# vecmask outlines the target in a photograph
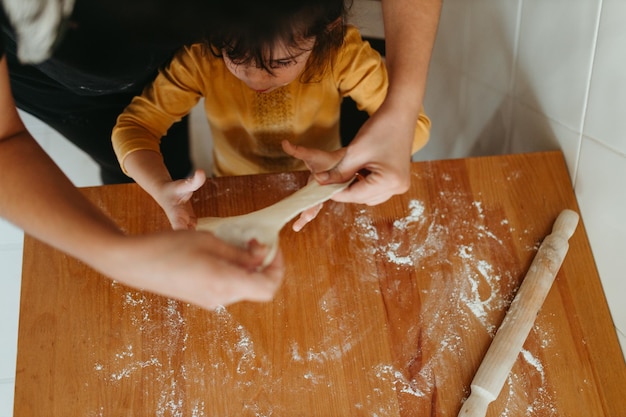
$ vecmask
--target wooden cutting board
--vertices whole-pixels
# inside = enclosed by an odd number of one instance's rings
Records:
[[[194,416],[456,416],[469,392],[469,385],[539,245],[561,210],[578,208],[561,152],[413,163],[411,191],[375,207],[328,202],[316,220],[296,234],[287,226],[280,235],[287,268],[284,284],[272,302],[259,304],[245,302],[211,311],[133,289],[104,278],[81,263],[29,237],[25,237],[14,416]],[[626,369],[582,222],[570,240],[570,250],[530,334],[498,399],[489,408],[488,416],[626,416]],[[193,199],[198,216],[240,215],[266,206],[294,192],[306,182],[305,172],[211,179]],[[130,233],[144,233],[169,228],[161,209],[135,184],[87,188],[83,192]]]

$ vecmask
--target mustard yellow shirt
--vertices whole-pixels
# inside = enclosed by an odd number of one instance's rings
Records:
[[[214,175],[240,175],[306,169],[302,163],[284,153],[280,142],[285,139],[300,145],[330,151],[340,148],[339,124],[340,108],[342,97],[349,96],[357,103],[357,107],[371,115],[380,107],[386,95],[388,84],[387,71],[380,55],[362,40],[357,28],[349,27],[346,32],[345,41],[329,69],[323,75],[309,82],[302,82],[298,79],[287,85],[268,93],[257,93],[231,74],[220,57],[215,57],[205,44],[194,44],[179,51],[170,64],[140,96],[135,97],[118,119],[112,134],[113,145],[120,164],[124,168],[124,159],[132,152],[144,149],[159,152],[160,139],[172,124],[188,114],[203,96],[204,107],[213,138]],[[430,121],[422,111],[417,122],[412,153],[425,145],[429,137]]]

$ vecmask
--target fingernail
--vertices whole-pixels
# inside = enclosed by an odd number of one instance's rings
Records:
[[[315,178],[320,182],[324,182],[330,179],[330,174],[327,172],[323,172],[315,174]]]

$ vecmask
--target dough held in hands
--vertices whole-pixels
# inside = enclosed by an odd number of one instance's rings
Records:
[[[302,212],[326,201],[335,194],[348,187],[352,180],[344,183],[322,185],[313,180],[304,187],[282,200],[268,207],[243,215],[227,217],[206,217],[198,219],[197,230],[210,231],[217,237],[231,244],[244,248],[254,239],[258,242],[268,247],[268,252],[263,262],[262,268],[271,263],[277,253],[278,247],[279,234],[285,224]]]

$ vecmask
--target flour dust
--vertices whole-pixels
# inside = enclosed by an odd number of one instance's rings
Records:
[[[500,317],[510,304],[516,290],[513,273],[519,275],[520,271],[512,271],[517,263],[515,259],[507,259],[513,235],[528,236],[530,230],[515,231],[507,218],[500,213],[488,211],[481,200],[468,201],[463,193],[451,191],[439,193],[439,204],[432,207],[417,199],[409,200],[403,216],[393,221],[391,227],[372,214],[373,208],[361,208],[356,218],[353,246],[361,251],[360,256],[400,270],[413,270],[430,281],[419,316],[414,319],[420,326],[422,348],[430,350],[427,360],[420,363],[418,369],[410,375],[391,364],[382,363],[369,373],[375,377],[392,383],[396,392],[418,398],[432,396],[435,388],[445,389],[448,367],[465,354],[463,339],[473,337],[477,323],[493,338],[500,322],[493,317]],[[539,375],[539,380],[531,375],[540,388],[534,397],[520,399],[520,394],[511,387],[525,384],[520,376],[513,375],[507,382],[509,393],[505,415],[518,415],[523,404],[530,404],[523,415],[554,415],[553,393],[548,392],[542,363],[526,349],[519,356],[531,366],[527,373]],[[545,348],[552,336],[552,330],[535,326],[532,330]],[[538,250],[538,243],[525,249],[530,252]],[[401,287],[399,283],[387,283],[388,288]],[[492,262],[495,256],[499,262]]]
[[[393,364],[382,362],[362,371],[366,377],[390,386],[398,395],[421,399],[433,395],[435,387],[446,389],[446,368],[465,354],[464,338],[471,338],[476,328],[493,337],[499,323],[494,321],[510,304],[514,292],[512,271],[505,266],[514,264],[516,260],[506,259],[512,234],[527,235],[529,231],[515,231],[501,213],[490,212],[480,200],[468,201],[464,195],[454,192],[441,192],[438,197],[441,204],[431,207],[416,198],[408,201],[404,214],[383,224],[373,214],[372,208],[360,209],[349,228],[355,256],[369,260],[374,272],[377,261],[399,270],[415,271],[429,281],[424,290],[424,301],[415,317],[408,318],[415,324],[407,333],[420,332],[421,349],[429,349],[428,359],[417,359],[407,365],[414,370],[409,373]],[[157,393],[156,417],[211,416],[211,399],[186,395],[185,387],[191,385],[205,389],[212,384],[227,386],[233,391],[228,396],[239,399],[245,415],[264,416],[285,415],[286,411],[278,408],[271,396],[288,388],[276,373],[272,361],[259,345],[250,329],[223,307],[215,311],[214,329],[201,336],[189,334],[183,309],[189,306],[171,300],[164,302],[140,292],[119,288],[124,308],[134,329],[152,343],[147,346],[121,345],[111,357],[95,359],[93,369],[106,384],[118,384],[140,373],[151,380],[150,389]],[[322,371],[325,364],[341,364],[343,359],[354,351],[371,330],[354,332],[355,315],[337,316],[335,312],[341,300],[332,288],[319,299],[318,312],[328,325],[322,337],[314,344],[306,346],[295,340],[285,340],[286,355],[291,365],[301,370],[302,386],[289,388],[293,396],[305,394],[304,389],[325,389],[332,393],[332,383]],[[525,349],[520,355],[533,382],[541,390],[523,395],[517,388],[529,383],[517,375],[511,375],[504,388],[508,394],[503,416],[519,415],[520,411],[529,416],[540,415],[556,416],[552,398],[554,393],[548,391],[543,363],[529,351]],[[370,396],[353,405],[356,415],[368,410],[376,417],[393,416],[397,411],[390,406],[377,404],[376,397],[383,394],[374,390]],[[211,347],[210,353],[225,359],[228,364],[195,356],[189,347],[195,344]],[[535,326],[532,331],[543,347],[549,344],[554,330]],[[101,404],[91,415],[103,417],[108,415],[107,405]],[[400,283],[389,282],[389,291],[401,291]],[[369,282],[378,276],[373,272],[362,279]],[[494,253],[499,253],[499,263],[493,262]],[[535,251],[538,245],[531,245],[526,250]],[[334,340],[344,340],[340,345],[334,344]],[[210,374],[219,381],[209,380]]]

